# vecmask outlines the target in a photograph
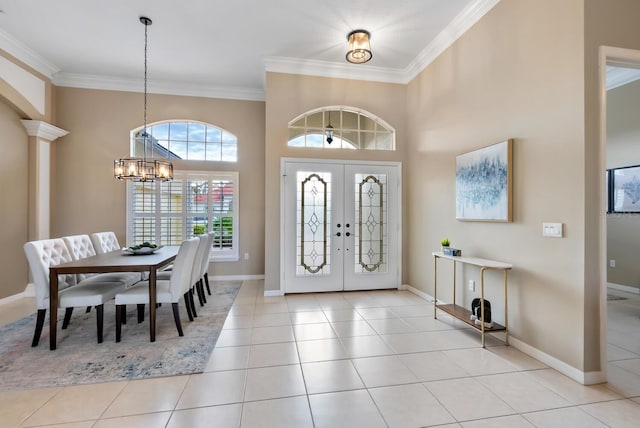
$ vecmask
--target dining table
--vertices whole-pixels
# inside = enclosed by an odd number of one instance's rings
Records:
[[[170,263],[175,259],[180,246],[162,246],[154,252],[149,254],[135,254],[122,250],[118,250],[96,255],[50,267],[49,287],[50,307],[50,350],[55,350],[57,338],[58,284],[58,275],[69,274],[92,274],[119,272],[148,272],[149,294],[150,341],[155,342],[156,324],[156,283],[157,271]]]

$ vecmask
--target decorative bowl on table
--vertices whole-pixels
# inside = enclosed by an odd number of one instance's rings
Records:
[[[143,244],[131,246],[132,247],[124,248],[123,250],[125,254],[138,255],[146,255],[154,253],[162,247],[148,242],[144,242]]]

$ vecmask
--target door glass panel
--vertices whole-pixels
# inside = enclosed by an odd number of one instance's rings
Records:
[[[355,229],[355,255],[354,272],[373,272],[386,273],[388,268],[387,262],[388,258],[387,228],[387,184],[388,178],[386,174],[366,174],[360,173],[355,175],[355,218],[357,223]]]
[[[327,275],[331,273],[330,254],[330,235],[331,195],[331,173],[326,173],[297,171],[296,222],[296,245],[297,249],[296,276],[321,275]]]

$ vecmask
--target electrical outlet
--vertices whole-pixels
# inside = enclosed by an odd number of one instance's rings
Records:
[[[609,263],[609,264],[611,268],[615,268],[616,266],[616,261],[615,259],[611,259]]]
[[[468,287],[469,291],[475,291],[475,280],[469,280],[468,283]]]
[[[244,260],[249,260],[249,253],[244,253]]]

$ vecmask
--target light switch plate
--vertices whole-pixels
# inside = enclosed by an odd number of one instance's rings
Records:
[[[543,236],[546,237],[559,237],[559,238],[563,237],[563,224],[561,223],[545,223],[547,222],[543,223]]]

